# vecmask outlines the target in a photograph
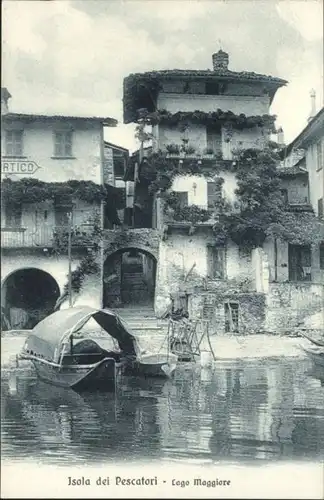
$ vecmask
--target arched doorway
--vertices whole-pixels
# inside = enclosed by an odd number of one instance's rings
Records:
[[[143,305],[153,306],[155,289],[156,265],[156,259],[151,253],[137,248],[127,248],[119,250],[108,256],[104,264],[104,270],[103,285],[104,289],[103,298],[103,306],[109,308],[138,306]]]
[[[31,329],[40,321],[54,310],[55,303],[60,295],[59,286],[53,277],[48,273],[42,270],[35,268],[26,268],[17,270],[10,274],[4,281],[2,285],[1,311],[2,313],[2,327],[7,330],[10,329]]]

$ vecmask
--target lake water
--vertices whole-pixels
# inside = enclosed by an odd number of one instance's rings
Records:
[[[80,395],[72,391],[53,387],[37,380],[31,371],[20,371],[15,380],[12,373],[2,375],[2,461],[39,461],[50,464],[109,464],[117,462],[161,461],[199,464],[216,462],[233,463],[324,460],[324,386],[312,371],[309,363],[305,358],[284,360],[237,360],[216,362],[212,370],[201,369],[199,365],[181,364],[177,370],[173,380],[123,378],[119,383],[117,395],[99,393]]]

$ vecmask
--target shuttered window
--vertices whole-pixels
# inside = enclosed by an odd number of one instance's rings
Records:
[[[22,205],[20,204],[9,204],[5,206],[5,226],[14,228],[21,227],[22,217]]]
[[[72,131],[57,131],[55,132],[54,133],[54,156],[57,157],[71,157],[72,155]]]
[[[210,279],[225,279],[225,247],[207,246],[207,274]]]
[[[211,150],[215,153],[221,152],[222,150],[221,130],[219,127],[211,126],[207,126],[206,130],[207,136],[207,150]]]
[[[208,181],[207,184],[207,197],[208,209],[212,209],[216,207],[214,206],[220,201],[221,197],[221,186],[217,183],[213,181]]]
[[[5,134],[5,154],[8,156],[22,156],[23,154],[23,131],[21,130],[7,130]]]

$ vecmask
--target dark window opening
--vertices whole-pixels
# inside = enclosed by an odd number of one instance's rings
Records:
[[[61,131],[59,132],[55,132],[54,135],[54,156],[57,157],[71,157],[72,155],[72,132],[70,131]]]
[[[222,247],[207,246],[207,271],[209,279],[225,279],[225,249]]]
[[[114,156],[113,158],[114,170],[114,174],[115,178],[123,179],[125,172],[125,162],[124,157],[120,156]]]
[[[288,250],[289,268],[289,281],[311,281],[311,249],[309,245],[293,245],[289,244]]]
[[[215,126],[208,125],[206,128],[207,140],[207,150],[216,153],[222,152],[222,147],[221,130],[219,127]]]
[[[220,87],[219,83],[211,81],[212,82],[206,82],[206,94],[209,95],[219,95],[220,93]]]
[[[236,302],[228,302],[224,304],[225,322],[225,332],[233,332],[238,333],[239,331],[239,304]]]

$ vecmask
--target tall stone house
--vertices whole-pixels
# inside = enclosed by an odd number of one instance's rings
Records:
[[[2,328],[29,329],[53,310],[57,301],[66,289],[69,261],[76,280],[81,262],[88,262],[94,247],[94,227],[102,228],[104,221],[104,210],[108,211],[107,225],[113,219],[111,210],[104,209],[105,197],[109,191],[108,201],[114,198],[119,189],[115,187],[113,156],[127,163],[128,151],[104,142],[104,128],[116,126],[117,121],[112,118],[69,116],[11,112],[8,108],[8,101],[11,96],[7,89],[2,89],[2,126],[1,189],[2,193],[1,228],[1,298]],[[72,301],[98,305],[102,302],[100,283],[101,276],[99,268],[96,286],[84,287],[84,293]],[[71,226],[71,259],[68,258],[67,238]]]
[[[208,319],[214,332],[285,331],[300,323],[306,315],[319,310],[323,301],[323,280],[322,251],[320,246],[307,247],[295,245],[270,235],[260,245],[249,248],[228,238],[224,242],[218,237],[215,222],[215,207],[222,205],[238,211],[237,180],[233,171],[238,152],[266,149],[274,131],[274,120],[268,112],[278,89],[288,83],[283,79],[245,71],[238,72],[229,69],[229,55],[221,50],[212,55],[212,70],[163,70],[128,75],[124,81],[124,123],[137,123],[137,131],[141,146],[130,160],[125,177],[128,203],[123,224],[115,238],[116,244],[106,244],[107,254],[104,275],[108,277],[104,305],[112,307],[150,303],[157,317],[163,317],[169,310],[185,312],[192,319],[200,317]],[[280,171],[282,195],[290,212],[312,212],[309,185],[309,177],[303,169],[288,169],[284,165]],[[156,187],[156,168],[159,169],[159,183]]]

